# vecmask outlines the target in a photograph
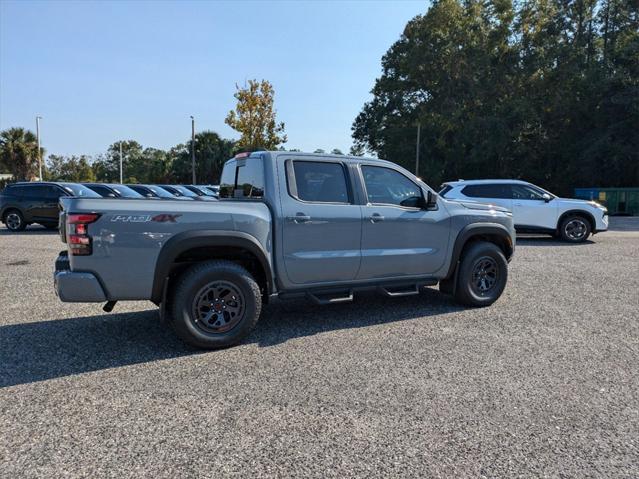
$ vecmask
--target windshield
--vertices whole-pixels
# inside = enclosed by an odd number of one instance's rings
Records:
[[[122,185],[110,185],[110,187],[118,193],[121,197],[130,198],[142,198],[143,196],[139,193],[132,189],[126,186]]]
[[[183,196],[192,197],[198,197],[197,193],[194,192],[183,186],[179,185],[170,185],[174,188],[180,192]]]
[[[154,186],[150,186],[150,185],[146,187],[153,192],[153,193],[159,197],[166,198],[175,198],[175,195],[160,187]]]
[[[85,197],[102,198],[102,196],[89,188],[83,185],[72,183],[61,183],[62,188],[73,196],[78,197]]]

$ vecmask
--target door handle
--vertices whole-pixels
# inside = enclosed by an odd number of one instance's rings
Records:
[[[373,213],[369,218],[372,223],[374,223],[379,222],[384,220],[384,216],[378,213]]]
[[[287,219],[288,220],[297,224],[309,222],[311,219],[311,217],[302,213],[298,213],[294,216],[288,216]]]
[[[514,206],[523,206],[523,204],[521,203],[513,203]]]

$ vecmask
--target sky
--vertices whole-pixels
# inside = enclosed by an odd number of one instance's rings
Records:
[[[41,116],[41,141],[48,154],[72,155],[104,153],[109,145],[121,139],[135,139],[144,146],[166,149],[190,139],[190,114],[195,117],[196,131],[211,130],[226,138],[239,139],[239,134],[224,123],[227,112],[235,107],[235,84],[243,86],[248,79],[266,79],[274,85],[277,119],[284,122],[289,141],[283,146],[308,151],[338,148],[346,153],[352,144],[351,124],[365,102],[371,98],[370,90],[381,73],[381,57],[401,34],[408,20],[428,9],[425,1],[322,1],[240,2],[190,1],[136,2],[130,1],[88,2],[0,0],[0,129],[18,126],[35,130],[35,116]]]

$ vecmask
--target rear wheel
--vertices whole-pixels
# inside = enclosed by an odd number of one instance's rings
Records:
[[[180,276],[175,287],[172,302],[172,325],[177,335],[191,345],[199,348],[212,349],[230,346],[239,342],[246,337],[256,324],[261,312],[261,294],[259,286],[249,272],[238,264],[228,261],[221,260],[203,262],[192,267]]]
[[[582,216],[569,216],[561,221],[559,232],[562,240],[573,243],[577,243],[585,241],[589,236],[591,232],[591,226],[589,221]]]
[[[497,245],[487,242],[475,242],[468,247],[463,254],[459,267],[457,287],[455,291],[455,299],[464,305],[481,307],[491,305],[500,297],[506,285],[508,272],[506,259],[502,251]]]
[[[6,212],[4,216],[4,222],[7,228],[12,231],[21,231],[25,229],[27,225],[22,214],[17,210],[13,209]]]

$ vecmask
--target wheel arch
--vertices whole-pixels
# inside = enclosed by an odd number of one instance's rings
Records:
[[[486,241],[497,245],[503,252],[507,260],[511,258],[514,252],[514,245],[510,233],[506,227],[497,223],[479,223],[475,224],[470,224],[464,227],[458,234],[453,247],[451,261],[445,278],[451,278],[454,274],[463,252],[469,244],[479,241]]]
[[[257,240],[251,235],[236,231],[201,230],[180,233],[169,239],[162,248],[156,261],[151,299],[156,304],[161,303],[171,278],[180,273],[185,267],[196,262],[214,259],[227,259],[244,265],[254,275],[263,292],[266,299],[273,290],[273,276],[267,254]]]
[[[558,219],[556,227],[557,232],[559,232],[562,223],[567,217],[572,216],[579,216],[583,217],[589,221],[591,228],[591,232],[594,232],[596,229],[596,221],[593,215],[589,212],[584,210],[578,209],[572,209],[562,213]]]

